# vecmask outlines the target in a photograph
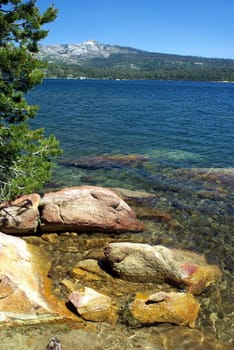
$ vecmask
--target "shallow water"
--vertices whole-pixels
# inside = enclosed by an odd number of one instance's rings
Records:
[[[60,140],[64,153],[55,169],[52,181],[47,185],[47,189],[52,189],[83,184],[125,188],[135,191],[146,191],[152,194],[152,198],[138,200],[131,198],[127,199],[141,220],[145,222],[146,228],[143,234],[118,236],[110,239],[138,241],[154,244],[163,244],[167,246],[193,250],[206,255],[208,261],[219,265],[223,272],[222,280],[202,294],[199,298],[201,309],[196,327],[198,331],[230,344],[233,342],[233,276],[234,256],[233,252],[234,210],[234,170],[233,166],[234,146],[234,85],[208,82],[122,81],[106,81],[46,80],[43,84],[31,92],[28,97],[30,101],[41,105],[41,111],[31,124],[36,127],[45,126],[48,133],[54,133]],[[56,249],[47,247],[54,255],[54,264],[63,264],[62,274],[68,273],[68,265],[75,259],[82,259],[87,252],[85,250],[74,253],[69,251],[69,244],[81,246],[84,239],[83,235],[71,238],[72,244],[67,237],[61,237]],[[144,328],[144,348],[154,349],[151,340],[153,330],[164,332],[164,327]],[[186,347],[182,335],[178,332],[182,336],[174,349],[196,349],[195,342]],[[170,219],[160,219],[152,214],[155,209],[167,214]],[[57,279],[56,289],[62,276],[52,267],[52,278]],[[60,258],[60,244],[65,247],[63,253],[63,263]],[[133,158],[139,157],[145,161],[134,162]],[[116,329],[120,332],[124,324],[119,324]],[[99,234],[98,239],[103,246],[103,238]],[[134,332],[126,326],[125,332]],[[63,293],[59,288],[58,293]]]

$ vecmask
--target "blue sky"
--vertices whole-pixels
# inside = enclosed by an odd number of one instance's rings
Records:
[[[48,38],[41,43],[45,44],[78,43],[93,39],[106,44],[114,44],[136,48],[153,52],[170,53],[209,57],[234,58],[234,0],[66,0],[37,0],[37,5],[43,10],[52,3],[59,9],[58,17],[55,22],[47,26],[50,31]]]

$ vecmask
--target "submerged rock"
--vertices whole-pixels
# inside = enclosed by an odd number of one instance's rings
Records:
[[[81,169],[95,170],[102,169],[112,169],[116,168],[135,167],[141,166],[144,162],[150,161],[148,157],[142,155],[132,154],[125,155],[123,154],[110,155],[106,154],[94,157],[83,157],[76,160],[64,160],[59,163],[64,166],[80,168]]]
[[[156,194],[143,191],[130,190],[125,188],[113,187],[114,188],[110,188],[115,192],[122,198],[126,201],[129,202],[138,203],[145,202],[149,203],[157,198]]]
[[[75,231],[79,232],[84,231],[96,231],[109,232],[113,231],[117,232],[130,231],[139,231],[143,228],[141,223],[137,220],[134,212],[116,193],[106,188],[91,186],[82,186],[67,188],[57,192],[46,193],[43,198],[40,205],[41,211],[41,231],[44,232],[67,231]]]
[[[114,306],[110,297],[100,293],[91,288],[86,287],[82,290],[78,290],[73,292],[69,295],[69,299],[71,303],[75,306],[78,312],[84,319],[89,321],[104,322],[115,323],[117,319],[117,308]]]
[[[199,304],[195,299],[192,294],[188,293],[173,293],[159,292],[148,296],[143,294],[137,293],[134,301],[129,306],[130,311],[135,319],[144,324],[161,323],[168,322],[179,325],[188,326],[192,328],[195,326],[195,322],[197,318],[199,309],[200,308]]]
[[[2,203],[0,207],[0,230],[5,233],[18,234],[23,234],[31,232],[36,232],[39,220],[39,211],[38,209],[40,201],[40,195],[35,193],[34,194],[30,194],[22,196],[14,201],[10,203]]]
[[[58,325],[41,326],[24,328],[22,332],[22,328],[1,329],[1,350],[45,350],[48,343],[54,345],[53,342],[58,343],[54,338],[59,338],[63,350],[68,350],[72,349],[77,350],[92,350],[96,349],[115,350],[135,350],[139,349],[156,350],[233,350],[233,344],[224,343],[220,340],[212,336],[203,333],[196,329],[191,329],[187,327],[175,327],[167,325],[163,327],[141,327],[128,330],[123,326],[118,324],[113,326],[112,324],[104,323],[100,326],[99,324],[92,324],[92,330],[83,328],[69,327],[58,328]]]
[[[234,168],[195,168],[185,169],[181,168],[183,169],[177,169],[176,171],[176,175],[185,177],[189,179],[199,179],[203,181],[210,182],[218,184],[225,184],[232,185],[233,187],[234,181]]]
[[[123,242],[119,243],[109,243],[104,249],[104,253],[112,268],[121,278],[132,281],[141,282],[154,282],[165,281],[176,285],[181,288],[184,288],[191,293],[196,295],[201,293],[204,289],[217,280],[221,276],[221,272],[218,266],[208,264],[204,256],[186,250],[170,249],[161,245],[155,246],[151,246],[147,244]]]
[[[168,223],[172,222],[172,217],[167,213],[155,208],[151,208],[142,206],[143,207],[138,208],[137,211],[137,215],[142,219],[150,220],[158,222],[163,222]]]
[[[77,279],[82,279],[86,281],[98,281],[103,279],[107,279],[111,276],[103,270],[101,268],[98,263],[99,262],[95,259],[86,259],[77,263],[73,268],[71,272],[71,275]]]

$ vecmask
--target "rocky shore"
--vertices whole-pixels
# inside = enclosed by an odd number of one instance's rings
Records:
[[[57,192],[46,193],[42,196],[35,194],[26,195],[10,203],[1,203],[0,208],[0,297],[0,320],[2,349],[15,349],[15,342],[20,342],[19,350],[26,349],[31,340],[30,349],[43,350],[53,336],[59,336],[63,349],[121,349],[155,349],[156,344],[158,349],[232,349],[231,344],[218,339],[215,334],[205,334],[201,325],[204,319],[205,304],[210,299],[214,303],[222,278],[222,271],[218,264],[209,263],[204,255],[190,250],[181,249],[171,244],[152,244],[149,236],[147,223],[140,220],[126,201],[139,203],[135,213],[141,213],[141,203],[152,198],[152,194],[90,186],[70,187]],[[166,213],[148,208],[141,217],[153,217],[158,222],[162,222],[174,229],[180,225]],[[209,320],[216,334],[217,315],[212,313]],[[25,338],[18,334],[23,326]],[[11,337],[7,344],[6,336],[10,331]]]

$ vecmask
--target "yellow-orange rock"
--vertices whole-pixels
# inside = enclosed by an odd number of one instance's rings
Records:
[[[71,317],[72,316],[58,299],[53,296],[51,292],[51,282],[47,276],[50,265],[40,249],[30,245],[20,238],[0,233],[0,320],[5,321],[29,319],[33,319],[38,318],[42,315],[48,315],[52,317],[53,314],[55,318]]]
[[[102,322],[115,323],[117,319],[117,308],[113,304],[112,300],[110,297],[100,293],[91,288],[85,287],[84,289],[75,291],[70,294],[69,297],[70,302],[75,306],[79,314],[86,320],[98,322]]]
[[[130,304],[129,308],[134,318],[143,324],[162,323],[167,322],[179,325],[188,326],[192,328],[195,326],[195,322],[197,318],[199,309],[200,308],[199,304],[195,299],[193,295],[189,293],[173,293],[159,292],[149,296],[140,293],[136,294],[135,300]]]
[[[100,268],[100,267],[97,260],[93,259],[86,259],[77,263],[73,268],[71,272],[72,276],[76,278],[77,279],[81,279],[87,281],[97,281],[103,279],[107,279],[111,276],[110,275]]]

